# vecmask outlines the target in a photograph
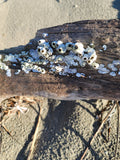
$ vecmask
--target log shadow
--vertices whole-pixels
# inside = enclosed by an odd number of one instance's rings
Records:
[[[78,105],[78,103],[75,102],[77,101],[61,101],[56,108],[55,104],[56,100],[50,100],[49,98],[49,110],[46,118],[44,121],[44,126],[45,126],[41,136],[39,137],[38,138],[34,154],[38,156],[38,157],[33,157],[34,159],[38,159],[39,155],[40,154],[45,154],[45,150],[49,149],[49,150],[50,154],[54,154],[51,147],[51,149],[50,150],[49,147],[56,143],[57,138],[58,140],[58,134],[61,138],[64,133],[64,128],[67,130],[69,130],[75,134],[75,136],[80,138],[83,143],[86,149],[87,146],[89,146],[89,143],[92,138],[91,136],[89,139],[89,141],[86,141],[82,135],[76,130],[71,126],[68,125],[68,122],[71,116],[75,109],[76,105]],[[97,154],[91,146],[89,148],[91,153],[94,157],[98,159],[100,158],[98,152]],[[94,129],[93,128],[93,132],[92,136],[95,133],[99,126],[99,124],[95,122],[93,125]],[[60,148],[61,150],[61,144],[59,144],[59,146],[57,150],[57,154],[61,157]],[[78,158],[76,159],[80,159],[84,151],[80,151],[80,155],[78,152]],[[86,110],[89,114],[93,116],[90,112],[91,111]],[[81,107],[84,109],[84,107],[79,104],[80,106]]]
[[[120,20],[120,1],[118,0],[114,0],[112,4],[113,8],[114,8],[118,10],[118,15],[117,16]]]

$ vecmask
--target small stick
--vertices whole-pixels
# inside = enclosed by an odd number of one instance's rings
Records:
[[[32,152],[33,153],[36,140],[38,131],[41,118],[41,109],[39,112],[38,120],[35,130],[33,138],[32,143],[29,154],[27,160],[30,160],[32,156]],[[38,103],[38,105],[39,105],[39,104]]]
[[[101,124],[96,132],[90,142],[89,145],[90,146],[94,140],[97,135],[100,131],[106,121],[113,110],[116,106],[116,103],[112,108],[107,115],[103,120]],[[80,160],[84,160],[83,159],[85,156],[89,148],[90,147],[87,147],[84,152]]]
[[[113,159],[117,159],[116,158],[118,147],[119,135],[119,119],[120,121],[119,108],[120,107],[117,101],[117,110],[118,116],[117,129],[117,140],[115,150],[115,158]]]
[[[9,135],[12,137],[11,133],[9,131],[5,126],[6,125],[1,124],[1,127],[4,128],[4,129],[7,133]]]

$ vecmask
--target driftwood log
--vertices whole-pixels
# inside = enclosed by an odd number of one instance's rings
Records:
[[[79,68],[79,72],[85,73],[87,75],[86,78],[68,77],[59,76],[54,74],[46,74],[44,75],[36,73],[32,73],[26,74],[22,72],[18,75],[12,74],[11,78],[6,76],[5,72],[0,70],[0,93],[1,99],[17,95],[20,96],[42,96],[55,99],[65,100],[88,99],[111,99],[120,100],[120,75],[113,77],[108,74],[103,75],[98,73],[96,70],[88,68]],[[64,42],[73,41],[71,42],[81,41],[86,47],[92,42],[95,46],[96,52],[98,56],[97,61],[99,63],[104,63],[102,64],[110,63],[116,59],[120,59],[120,19],[115,20],[92,20],[76,22],[74,23],[70,23],[50,28],[42,29],[37,32],[36,37],[27,44],[24,48],[24,50],[28,50],[32,48],[35,49],[37,45],[37,40],[42,38],[42,33],[49,33],[48,41],[58,40],[62,40]],[[99,51],[103,45],[107,45],[107,50],[102,52]]]

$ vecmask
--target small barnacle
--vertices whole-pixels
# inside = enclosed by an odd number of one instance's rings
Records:
[[[38,42],[39,46],[40,45],[45,43],[45,39],[40,39]]]
[[[93,61],[94,61],[98,58],[97,57],[95,50],[93,48],[93,52],[88,52],[89,59]]]
[[[48,33],[42,33],[42,37],[45,38],[48,36]]]
[[[120,75],[120,71],[119,70],[118,75]]]
[[[83,60],[81,64],[80,62],[80,66],[82,67],[85,67],[86,66],[86,62],[84,61]]]
[[[99,68],[99,64],[95,62],[94,63],[93,61],[92,66],[94,69],[98,69]]]
[[[0,61],[2,59],[2,55],[0,55]]]
[[[63,43],[62,41],[58,40],[56,43],[56,48],[60,45],[64,44]]]
[[[42,68],[41,71],[42,74],[45,74],[46,72],[44,68]]]
[[[43,56],[44,55],[47,53],[46,49],[42,47],[40,50],[40,52]]]
[[[62,55],[58,55],[60,56],[56,56],[55,63],[59,63],[63,62],[64,58]]]
[[[49,61],[45,60],[44,59],[42,64],[44,65],[47,65]]]
[[[39,54],[42,47],[40,46],[39,47],[38,45],[37,50]]]
[[[51,58],[52,62],[53,61],[56,59],[56,55],[52,55]]]
[[[57,72],[59,72],[63,71],[63,66],[56,66],[55,68]]]
[[[94,60],[88,59],[87,63],[90,65],[95,61],[92,61]]]
[[[69,42],[65,44],[66,46],[66,50],[70,51],[71,50],[73,49],[74,44],[71,42]]]
[[[88,61],[89,56],[87,55],[89,54],[84,54],[84,56],[82,58],[83,61]]]
[[[13,74],[17,75],[21,72],[20,68],[18,71]]]
[[[108,64],[108,66],[107,64],[108,68],[112,69],[114,66],[114,64]]]
[[[78,66],[78,62],[74,62],[73,65],[74,66]]]
[[[9,69],[7,70],[6,71],[6,75],[9,77],[11,77],[11,70]]]
[[[4,61],[17,62],[17,58],[19,58],[19,56],[17,55],[8,54],[10,55],[5,55],[5,58],[2,60]]]
[[[41,72],[41,67],[38,67],[37,70],[39,72]]]
[[[115,65],[120,65],[120,60],[113,60],[112,64],[113,63]]]
[[[64,44],[62,44],[60,45],[55,49],[60,53],[63,54],[66,52],[66,48]]]
[[[103,49],[104,51],[107,50],[107,46],[105,45],[103,45]]]
[[[81,56],[85,55],[84,54],[84,47],[82,43],[80,42],[76,42],[78,43],[75,43],[73,47],[73,51],[77,54],[79,54]]]
[[[105,65],[103,64],[99,64],[99,69],[101,69],[105,67]]]
[[[50,57],[53,53],[53,49],[50,47],[47,52]]]
[[[99,67],[98,73],[102,74],[106,74],[110,72],[110,70],[104,67],[102,68]]]
[[[49,42],[46,42],[41,45],[42,46],[48,51],[50,47],[50,46]]]
[[[85,77],[85,74],[83,73],[76,73],[76,77]]]
[[[52,43],[51,41],[51,46],[54,48],[56,48],[57,41],[53,41]]]
[[[115,64],[108,64],[108,68],[109,68],[113,71],[117,71],[118,69],[113,65]]]
[[[116,77],[116,73],[114,72],[110,72],[110,75],[114,77],[115,75]]]

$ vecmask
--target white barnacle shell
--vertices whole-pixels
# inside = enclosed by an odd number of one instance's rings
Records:
[[[63,71],[64,67],[63,69],[63,66],[56,66],[55,68],[57,72],[59,72]]]
[[[43,38],[46,38],[48,35],[48,33],[44,33],[42,34]]]
[[[59,41],[56,41],[56,48],[60,45],[64,44],[63,43],[61,40],[57,40]]]
[[[96,61],[97,57],[95,50],[93,48],[92,52],[88,52],[89,59],[93,61],[93,62]]]
[[[13,74],[17,75],[22,71],[19,69],[17,70],[19,71],[17,71]]]
[[[110,72],[110,70],[104,67],[103,68],[99,68],[98,71],[98,73],[102,74],[106,74]]]
[[[58,55],[60,56],[56,56],[55,63],[59,63],[63,62],[64,58],[62,55]]]
[[[0,61],[2,59],[2,55],[0,55]]]
[[[55,49],[60,53],[63,54],[66,52],[66,46],[64,44],[62,44],[60,45]]]
[[[6,75],[9,77],[11,77],[11,70],[9,68],[6,72]]]
[[[42,68],[41,71],[42,74],[45,74],[46,72],[44,68]]]
[[[113,71],[117,71],[118,69],[113,65],[115,64],[108,64],[108,68],[109,68]]]
[[[56,48],[57,41],[53,41],[52,43],[51,41],[51,46],[54,48]]]
[[[37,51],[39,54],[42,47],[40,46],[37,47]],[[33,55],[32,54],[32,56],[33,56]]]
[[[115,75],[116,77],[116,73],[114,72],[110,72],[110,75],[114,77]]]
[[[65,44],[66,46],[66,50],[70,51],[71,50],[73,49],[74,44],[71,42],[69,42]]]
[[[52,62],[53,61],[56,59],[56,55],[52,55],[50,58]]]
[[[94,61],[90,59],[89,58],[87,62],[89,65],[93,65],[92,64]]]
[[[53,52],[53,49],[50,47],[47,52],[49,56],[52,56]]]
[[[79,63],[81,67],[85,67],[87,63],[84,61],[81,62],[83,63]]]
[[[99,69],[99,64],[95,62],[94,63],[93,61],[92,66],[94,69]]]
[[[85,74],[83,73],[76,73],[76,77],[85,77]]]
[[[4,61],[17,62],[17,58],[19,58],[19,55],[15,54],[16,55],[8,54],[10,55],[5,55],[5,58],[2,60]]]
[[[84,56],[82,58],[83,61],[88,61],[89,56],[87,55],[89,54],[84,54]]]
[[[40,50],[40,53],[43,55],[45,55],[47,52],[45,48],[43,46]]]
[[[45,43],[45,39],[40,39],[38,42],[39,45],[41,45]]]
[[[49,42],[46,42],[41,45],[42,46],[47,50],[49,50],[50,46]]]
[[[74,66],[78,66],[78,62],[74,62],[73,65]]]
[[[105,67],[105,65],[103,64],[99,64],[99,69],[101,69]]]
[[[115,65],[120,65],[120,60],[113,60],[112,64],[113,63]]]
[[[75,43],[73,47],[73,51],[77,54],[79,54],[81,56],[85,55],[84,54],[84,47],[82,43],[80,42],[76,42],[78,43]]]
[[[104,51],[107,50],[107,46],[105,45],[103,45],[103,49]]]

